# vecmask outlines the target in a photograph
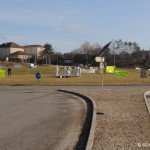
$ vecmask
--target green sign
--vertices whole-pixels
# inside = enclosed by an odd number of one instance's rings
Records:
[[[116,70],[116,74],[115,72],[116,77],[126,77],[128,74],[129,73],[125,70]]]
[[[1,69],[0,70],[0,78],[4,78],[5,76],[5,70]]]

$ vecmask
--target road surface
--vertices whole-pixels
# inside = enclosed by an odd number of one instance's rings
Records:
[[[76,143],[81,130],[86,112],[86,107],[85,103],[78,98],[74,96],[61,93],[56,90],[56,87],[52,88],[44,86],[0,86],[0,150],[58,150],[62,149],[68,150],[72,149]]]

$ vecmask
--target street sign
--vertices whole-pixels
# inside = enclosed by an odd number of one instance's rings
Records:
[[[98,62],[104,62],[105,61],[105,57],[95,57],[95,61]]]
[[[39,80],[41,77],[41,75],[38,71],[35,75],[35,77]]]

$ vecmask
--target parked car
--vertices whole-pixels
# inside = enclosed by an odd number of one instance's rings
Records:
[[[141,70],[141,68],[139,67],[135,67],[136,70]]]
[[[37,65],[33,63],[30,63],[29,66],[29,68],[33,68],[37,67]]]

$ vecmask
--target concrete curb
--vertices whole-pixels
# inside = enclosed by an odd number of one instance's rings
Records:
[[[146,104],[149,114],[150,114],[150,97],[148,100],[147,95],[150,95],[150,91],[148,91],[144,93],[145,104]]]
[[[92,112],[92,118],[91,123],[90,130],[86,146],[86,149],[84,150],[91,150],[93,145],[94,137],[95,130],[96,124],[96,112],[97,110],[95,102],[93,99],[85,95],[78,93],[66,90],[59,89],[58,91],[67,93],[75,95],[81,98],[87,102],[91,105],[93,111]]]
[[[91,150],[93,145],[94,137],[95,130],[96,126],[96,117],[97,109],[95,101],[91,98],[87,96],[91,101],[93,104],[93,115],[92,122],[91,126],[90,133],[87,144],[86,149],[87,150]]]

